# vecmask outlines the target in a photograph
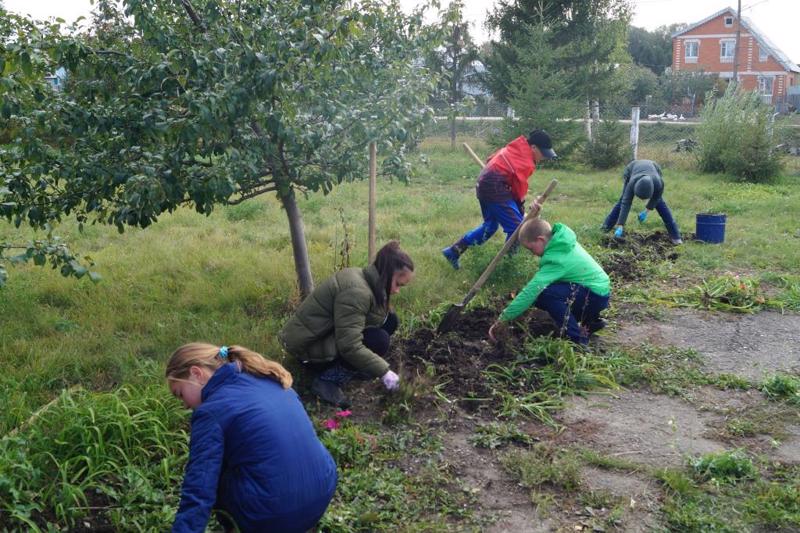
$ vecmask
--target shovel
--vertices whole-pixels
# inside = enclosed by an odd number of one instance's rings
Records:
[[[437,329],[437,333],[441,334],[452,330],[460,315],[467,305],[482,287],[488,278],[493,272],[499,262],[512,246],[517,242],[520,229],[526,220],[538,217],[539,211],[534,203],[514,232],[506,241],[504,245],[487,267],[481,276],[467,294],[462,302],[458,304],[453,304],[442,319]],[[553,179],[538,199],[539,205],[543,204],[549,195],[558,183],[556,179]]]

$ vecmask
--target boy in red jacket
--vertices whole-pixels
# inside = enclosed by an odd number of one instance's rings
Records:
[[[442,250],[443,255],[455,269],[460,268],[459,257],[470,246],[483,244],[487,240],[502,226],[508,240],[524,218],[523,203],[528,190],[528,179],[536,169],[536,164],[543,159],[552,159],[557,157],[548,134],[543,130],[533,130],[527,138],[520,136],[490,156],[483,170],[479,175],[476,190],[484,220],[481,225],[468,232],[454,244]]]

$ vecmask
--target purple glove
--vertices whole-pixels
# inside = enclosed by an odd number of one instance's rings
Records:
[[[394,390],[398,388],[400,379],[398,375],[390,370],[380,378],[387,390]]]

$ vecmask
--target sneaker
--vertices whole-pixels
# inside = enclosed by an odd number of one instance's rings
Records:
[[[340,408],[345,409],[350,407],[350,403],[341,390],[339,386],[332,382],[317,378],[312,382],[311,391],[324,401]]]
[[[671,238],[671,240],[672,244],[677,245],[679,245],[683,243],[683,240],[680,238]]]
[[[606,327],[607,323],[603,318],[598,318],[587,325],[587,329],[590,336],[591,335],[600,330]]]
[[[442,249],[442,253],[447,260],[451,265],[456,270],[460,269],[459,256],[458,252],[452,246]]]

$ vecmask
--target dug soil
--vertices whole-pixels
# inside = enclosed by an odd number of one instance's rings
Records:
[[[490,396],[483,373],[490,365],[513,360],[527,338],[534,337],[557,336],[559,332],[554,323],[546,312],[534,309],[508,327],[502,335],[498,334],[501,342],[493,343],[488,338],[488,331],[502,310],[498,308],[476,308],[462,313],[451,332],[438,336],[435,330],[423,328],[417,330],[397,344],[387,358],[393,367],[402,368],[404,375],[435,375],[443,393],[459,397],[463,408],[475,409]]]
[[[678,257],[678,249],[671,241],[668,234],[663,231],[657,231],[653,233],[631,233],[620,239],[605,235],[601,241],[602,245],[610,250],[600,258],[600,263],[612,279],[627,281],[636,281],[646,277],[648,266],[665,261],[675,261]]]

